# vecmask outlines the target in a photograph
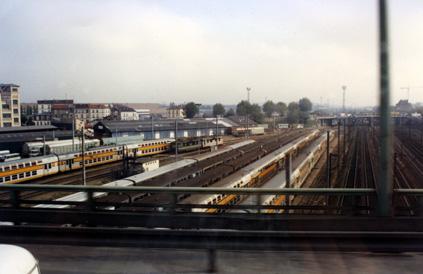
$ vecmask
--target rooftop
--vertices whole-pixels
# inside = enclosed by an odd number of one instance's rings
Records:
[[[13,84],[9,83],[11,84],[0,84],[0,88],[5,87],[21,87],[19,85]]]
[[[22,132],[41,131],[47,131],[56,130],[57,128],[57,127],[49,125],[45,125],[43,126],[29,126],[11,127],[6,127],[0,128],[0,134],[5,134],[15,132]]]

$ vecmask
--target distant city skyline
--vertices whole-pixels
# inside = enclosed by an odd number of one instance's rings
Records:
[[[251,102],[263,103],[266,99],[288,103],[306,96],[316,103],[329,101],[333,106],[342,106],[342,86],[347,85],[346,106],[375,106],[378,97],[377,64],[377,30],[376,1],[303,0],[297,1],[280,0],[210,1],[183,0],[179,1],[123,1],[43,0],[38,1],[4,0],[0,2],[0,12],[2,40],[0,44],[0,82],[21,85],[21,102],[32,102],[43,99],[73,99],[78,102],[153,103],[187,102],[235,104],[247,97],[246,87],[251,87]],[[402,87],[411,86],[410,99],[412,103],[423,102],[423,89],[412,89],[423,86],[421,74],[423,62],[423,2],[418,0],[390,0],[391,75],[392,105],[408,95]]]

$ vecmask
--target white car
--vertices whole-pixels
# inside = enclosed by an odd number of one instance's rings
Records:
[[[18,246],[12,245],[0,244],[0,273],[15,274],[41,274],[39,267],[38,262],[34,256],[30,252],[24,248]]]

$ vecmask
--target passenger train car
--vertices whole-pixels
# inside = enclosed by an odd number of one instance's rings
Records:
[[[235,173],[225,178],[212,186],[215,187],[236,188],[249,187],[259,187],[267,179],[282,169],[285,159],[288,154],[294,155],[303,148],[319,137],[320,133],[317,129],[307,136],[296,140],[275,151]],[[234,195],[215,194],[217,195],[193,195],[182,201],[182,203],[188,204],[219,205],[232,205],[237,203],[242,197]],[[220,211],[217,209],[198,208],[193,211],[214,213]]]
[[[321,136],[318,140],[317,145],[311,150],[307,156],[295,170],[291,173],[290,183],[292,188],[300,188],[320,158],[325,151],[326,136]],[[269,195],[263,199],[263,205],[280,205],[286,203],[286,195]],[[330,139],[334,139],[334,133],[333,130],[330,134]],[[276,210],[266,210],[265,213],[274,213]],[[280,187],[282,188],[285,187],[285,181]],[[293,199],[292,195],[290,200]]]
[[[43,156],[35,157],[0,163],[0,183],[18,183],[34,179],[59,173],[78,169],[82,168],[82,153],[77,152],[62,154],[54,154]],[[125,157],[139,157],[161,153],[169,151],[170,145],[175,139],[160,139],[158,140],[144,141],[136,143],[114,146],[102,147],[98,147],[87,150],[84,154],[84,158],[86,167],[94,166],[121,160]]]
[[[182,138],[178,138],[175,142],[171,144],[171,150],[174,151],[177,149],[179,154],[180,153],[194,151],[206,148],[210,148],[224,144],[223,143],[223,138],[219,136],[217,136],[212,137],[206,137]]]

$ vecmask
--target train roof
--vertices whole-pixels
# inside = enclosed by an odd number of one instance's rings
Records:
[[[214,187],[220,187],[224,188],[229,186],[235,182],[245,179],[248,176],[252,175],[251,173],[256,170],[266,166],[275,160],[275,158],[279,158],[293,146],[302,140],[306,138],[315,133],[315,130],[313,132],[304,137],[300,137],[278,149],[270,153],[258,160],[252,163],[230,175],[222,179],[216,183],[211,186]],[[193,195],[184,200],[183,203],[197,203],[205,199],[205,195],[197,194],[198,195]]]
[[[10,165],[17,164],[25,162],[29,162],[38,161],[46,159],[53,159],[57,160],[57,157],[54,155],[44,155],[42,156],[33,157],[27,158],[23,158],[15,160],[4,162],[0,162],[0,166],[5,166]]]
[[[197,162],[196,160],[190,159],[184,159],[179,161],[162,166],[157,169],[150,171],[142,173],[125,178],[126,179],[132,181],[133,181],[137,184],[139,184],[145,181],[161,175],[169,172],[178,169],[191,165]]]
[[[53,146],[51,145],[65,145],[72,144],[72,139],[68,139],[64,140],[57,140],[47,141],[46,140],[45,145]],[[27,146],[40,145],[44,145],[44,142],[42,141],[34,141],[32,142],[26,142],[25,144],[29,145]],[[85,139],[84,141],[89,143],[94,142],[101,142],[97,139]],[[81,140],[76,138],[74,139],[74,143],[81,143]]]

